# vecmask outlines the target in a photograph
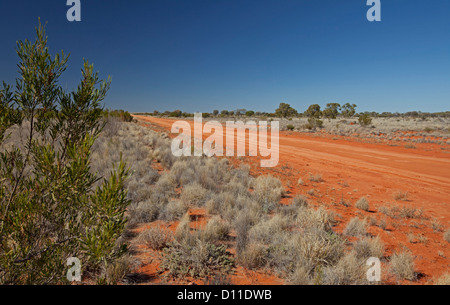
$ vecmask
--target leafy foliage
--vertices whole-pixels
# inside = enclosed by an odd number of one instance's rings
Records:
[[[341,107],[339,103],[330,103],[328,104],[327,104],[325,109],[323,111],[323,115],[325,118],[332,119],[336,119],[337,115],[338,116],[340,108]]]
[[[317,119],[321,117],[322,115],[322,113],[320,105],[316,104],[313,104],[312,106],[311,104],[305,112],[305,115],[309,118],[315,118]]]
[[[85,60],[82,70],[82,80],[74,92],[65,92],[58,83],[59,78],[66,69],[68,58],[63,52],[52,57],[48,50],[44,26],[39,22],[36,32],[36,42],[18,41],[17,51],[20,61],[18,65],[20,76],[16,81],[15,92],[4,82],[0,97],[0,284],[55,284],[66,283],[66,258],[77,257],[81,260],[83,271],[95,271],[118,258],[125,251],[125,247],[116,247],[116,241],[123,232],[126,221],[124,214],[128,203],[124,186],[127,170],[123,162],[95,190],[93,185],[101,179],[90,172],[91,147],[104,126],[101,120],[102,110],[100,103],[104,100],[111,81],[100,81],[92,66]],[[15,126],[25,132],[26,139],[12,139],[12,144],[7,147],[3,145],[9,137],[8,129]]]
[[[104,110],[103,112],[103,116],[108,118],[111,117],[118,118],[122,121],[127,122],[131,122],[133,119],[132,115],[127,111],[121,110]]]
[[[362,115],[361,113],[358,119],[359,122],[361,126],[367,126],[371,124],[372,123],[372,119],[367,113],[363,113]]]
[[[298,114],[297,110],[296,110],[286,103],[280,103],[279,108],[276,109],[275,114],[276,116],[281,117],[290,117],[295,116]]]
[[[356,112],[356,109],[357,105],[355,104],[345,103],[341,108],[341,114],[346,118],[350,118],[354,116]]]

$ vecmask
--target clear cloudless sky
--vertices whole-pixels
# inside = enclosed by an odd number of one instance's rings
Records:
[[[416,110],[431,112],[450,110],[450,0],[381,0],[382,22],[369,22],[366,17],[367,9],[366,0],[96,0],[81,0],[81,22],[68,22],[66,18],[68,7],[65,0],[0,0],[0,79],[13,84],[17,73],[18,58],[15,50],[17,40],[34,39],[39,16],[47,25],[50,51],[54,53],[64,51],[71,54],[67,71],[61,81],[64,88],[75,89],[81,76],[80,71],[84,57],[92,62],[103,78],[112,75],[112,86],[105,103],[108,108],[128,110],[132,112],[180,109],[187,112],[243,108],[258,111],[274,111],[280,102],[287,102],[301,112],[309,105],[315,103],[322,105],[332,102],[358,104],[358,111],[401,112]]]

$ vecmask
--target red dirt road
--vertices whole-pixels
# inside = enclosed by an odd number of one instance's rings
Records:
[[[380,235],[386,244],[388,255],[405,245],[416,257],[416,264],[419,271],[428,280],[449,270],[450,246],[443,239],[443,233],[432,229],[430,224],[433,219],[441,224],[444,232],[450,225],[450,207],[448,202],[450,193],[450,154],[437,145],[418,144],[416,149],[407,149],[401,146],[390,146],[383,144],[368,144],[349,139],[320,137],[312,134],[281,132],[279,139],[279,164],[276,169],[280,172],[287,171],[284,179],[292,196],[296,194],[307,194],[307,190],[315,189],[319,195],[309,196],[313,201],[325,204],[336,211],[345,221],[361,213],[366,217],[374,217],[378,219],[384,215],[376,212],[380,206],[409,206],[422,209],[428,222],[426,228],[409,225],[402,221],[392,221],[396,229],[384,231],[372,226],[369,231],[372,235]],[[338,201],[343,197],[353,204],[364,195],[370,200],[370,213],[354,209],[342,209],[330,204]],[[175,120],[140,116],[134,116],[138,120],[158,125],[169,131]],[[411,243],[406,236],[408,234],[427,234],[428,243]],[[408,193],[408,201],[396,201],[393,194],[399,191]],[[321,174],[324,181],[316,183],[309,181],[309,174]],[[258,168],[257,172],[271,174],[271,169]],[[304,181],[305,185],[296,185],[299,178]],[[258,167],[260,158],[255,158],[256,162]]]

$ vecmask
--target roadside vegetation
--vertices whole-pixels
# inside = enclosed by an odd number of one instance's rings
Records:
[[[94,143],[104,128],[101,104],[110,86],[110,81],[102,81],[89,62],[85,61],[82,68],[82,79],[75,91],[67,92],[59,84],[59,79],[67,67],[68,56],[62,52],[53,56],[49,53],[45,29],[41,24],[36,28],[36,41],[18,41],[17,46],[19,75],[14,88],[4,83],[0,93],[0,284],[66,284],[67,258],[76,257],[82,262],[82,271],[94,281],[105,283],[111,279],[112,268],[118,270],[127,249],[126,244],[120,242],[127,220],[125,214],[129,202],[124,185],[128,172],[127,166],[119,157],[116,164],[107,174],[100,176],[92,171],[92,154]]]
[[[241,109],[231,110],[215,110],[210,113],[203,113],[203,120],[217,120],[223,123],[230,120],[255,121],[279,121],[281,130],[309,133],[316,133],[355,138],[376,143],[386,143],[393,146],[402,146],[409,149],[415,149],[417,143],[435,143],[441,145],[450,145],[450,112],[429,113],[417,111],[412,111],[404,113],[376,112],[357,112],[357,105],[348,103],[343,104],[335,103],[327,103],[323,109],[319,104],[308,105],[302,113],[287,103],[280,103],[279,107],[272,113]],[[161,112],[157,111],[146,113],[136,113],[138,114],[159,117],[192,119],[194,114],[178,110]]]
[[[182,283],[188,279],[201,280],[205,283],[227,282],[238,267],[273,274],[288,284],[335,285],[366,284],[367,257],[379,257],[398,281],[416,279],[414,257],[407,252],[397,253],[386,259],[384,246],[379,237],[368,234],[368,227],[377,223],[362,217],[372,206],[364,196],[354,204],[359,214],[344,224],[343,230],[338,230],[336,216],[323,205],[315,205],[302,195],[290,196],[280,179],[269,174],[257,176],[251,175],[249,166],[234,166],[227,158],[189,157],[174,157],[171,151],[171,141],[168,134],[154,131],[138,124],[128,112],[120,110],[104,110],[101,105],[110,86],[110,81],[101,81],[88,62],[83,65],[82,81],[74,92],[66,92],[58,84],[58,79],[67,67],[68,57],[63,53],[53,57],[48,53],[44,26],[37,29],[37,41],[18,42],[20,76],[14,89],[5,83],[0,93],[0,284],[70,284],[66,277],[68,257],[80,258],[84,283],[110,284],[131,283],[142,264],[135,258],[140,246],[153,251],[160,262],[159,271],[171,283]],[[356,105],[331,103],[322,111],[320,105],[311,105],[302,115],[287,104],[281,104],[273,116],[242,109],[204,114],[205,118],[228,118],[280,117],[291,130],[318,130],[345,120],[357,121]],[[400,207],[379,207],[379,212],[393,219],[421,219],[422,211],[406,206]],[[322,175],[315,173],[297,181],[299,185],[324,183]],[[192,217],[192,210],[205,211],[205,224],[201,226]],[[169,117],[189,117],[193,115],[176,110],[162,115]],[[449,241],[449,234],[436,222],[435,231],[441,233],[445,241]],[[374,118],[369,124],[359,124],[355,128],[367,130],[377,122]],[[407,193],[393,196],[396,201],[407,201]],[[352,205],[342,199],[341,205],[348,208]],[[310,196],[317,194],[312,188]]]

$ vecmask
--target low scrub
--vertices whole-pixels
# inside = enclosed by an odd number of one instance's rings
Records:
[[[229,235],[230,231],[230,225],[226,222],[222,220],[219,216],[214,216],[211,220],[210,219],[202,232],[202,239],[203,239],[209,242],[214,242],[227,239]]]
[[[323,272],[320,276],[316,277],[316,284],[333,285],[357,285],[368,284],[366,273],[366,267],[365,260],[361,258],[353,251],[351,251],[341,258],[336,265],[325,268]]]
[[[390,264],[390,272],[395,275],[398,280],[409,280],[411,281],[415,279],[414,262],[413,256],[408,252],[403,252],[401,253],[396,253],[391,257]]]
[[[384,253],[384,246],[379,237],[378,236],[374,238],[367,237],[360,239],[355,243],[353,248],[357,257],[360,258],[367,259],[371,257],[375,257],[379,258],[383,257]]]
[[[205,200],[207,192],[207,191],[203,186],[198,183],[194,182],[195,183],[189,184],[184,186],[182,191],[181,194],[180,199],[187,204],[191,206],[202,206],[205,204]]]
[[[356,203],[355,207],[361,210],[365,211],[369,211],[370,206],[369,203],[369,202],[366,197],[361,197]]]
[[[367,225],[365,220],[362,220],[357,217],[355,217],[351,219],[347,225],[344,230],[344,234],[348,236],[362,236],[366,234],[367,232],[366,227]]]
[[[141,243],[154,250],[160,250],[168,246],[169,243],[173,241],[173,234],[169,230],[156,226],[144,231],[139,235],[138,240]]]
[[[285,191],[282,184],[280,180],[271,176],[260,176],[255,179],[253,186],[254,191],[253,194],[256,200],[264,206],[264,208],[269,210],[279,203],[280,199],[284,195]]]
[[[160,218],[167,221],[174,221],[178,220],[188,211],[188,207],[183,201],[179,200],[172,200],[167,204],[166,204],[161,214]]]
[[[226,249],[226,245],[217,245],[203,241],[198,238],[192,238],[179,241],[176,240],[168,245],[168,247],[163,250],[163,254],[161,268],[167,270],[170,275],[174,277],[181,277],[190,276],[194,278],[203,278],[218,273],[218,274],[229,272],[234,264],[231,254]]]

